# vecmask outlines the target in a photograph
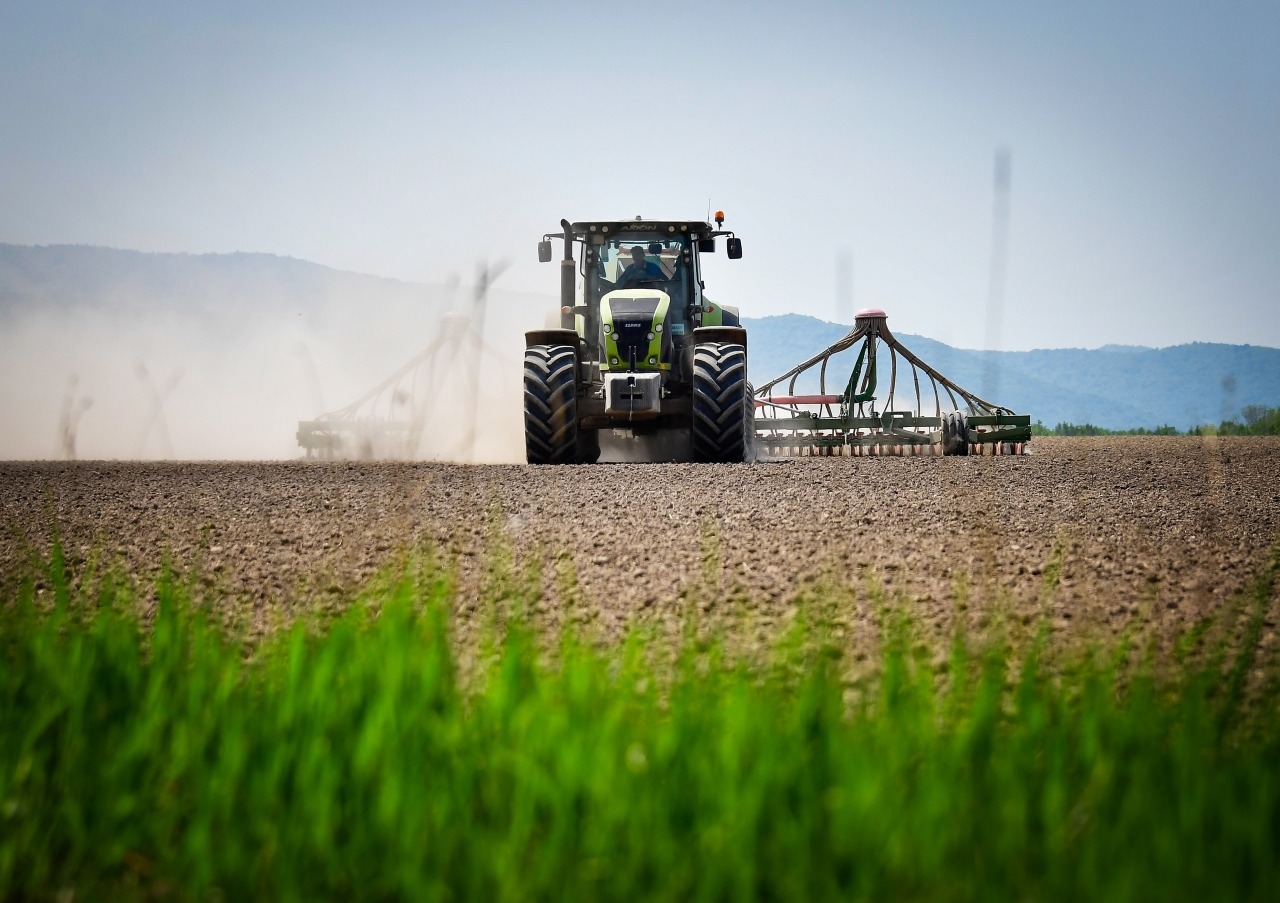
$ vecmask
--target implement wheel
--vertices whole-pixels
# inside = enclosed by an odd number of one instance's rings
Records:
[[[581,463],[594,464],[599,461],[601,450],[598,430],[580,429],[578,431],[578,459]]]
[[[533,345],[526,350],[524,360],[524,408],[526,457],[529,464],[570,464],[579,461],[579,434],[576,404],[576,357],[574,349],[567,345]]]
[[[944,456],[967,456],[969,452],[967,414],[957,411],[944,416],[942,427],[942,444]]]
[[[697,345],[694,352],[693,379],[692,449],[694,461],[734,463],[749,460],[753,426],[750,388],[746,378],[746,349],[742,344],[710,342]]]

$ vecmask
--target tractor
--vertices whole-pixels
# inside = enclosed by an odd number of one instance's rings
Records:
[[[538,248],[541,263],[553,260],[553,238],[563,241],[558,325],[526,333],[523,375],[526,458],[530,464],[597,463],[604,438],[611,458],[652,461],[741,462],[752,459],[755,401],[747,376],[747,337],[736,308],[716,304],[704,295],[700,256],[716,251],[716,239],[724,236],[729,259],[742,256],[741,240],[723,227],[724,214],[717,211],[714,223],[679,220],[561,221],[562,232],[545,234]]]

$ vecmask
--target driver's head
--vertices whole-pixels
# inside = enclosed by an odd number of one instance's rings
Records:
[[[638,265],[645,263],[645,251],[643,247],[639,246],[635,246],[631,248],[630,252],[633,262]]]

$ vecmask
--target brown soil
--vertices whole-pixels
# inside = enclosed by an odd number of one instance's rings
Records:
[[[1170,632],[1218,610],[1262,569],[1280,537],[1280,438],[1137,438],[1039,439],[1025,458],[800,459],[747,465],[608,465],[550,468],[384,463],[0,463],[0,575],[12,579],[31,549],[46,551],[55,525],[75,566],[98,553],[144,576],[157,571],[167,557],[179,572],[198,572],[228,606],[263,627],[276,610],[341,602],[404,549],[424,545],[456,558],[460,575],[459,621],[472,617],[489,562],[510,547],[519,568],[542,582],[543,598],[535,607],[554,622],[570,607],[611,637],[637,618],[667,620],[688,612],[746,611],[762,631],[788,619],[805,589],[817,582],[848,603],[847,623],[872,617],[878,587],[908,601],[922,622],[944,626],[958,610],[1025,621],[1045,612],[1058,629],[1077,623],[1109,630],[1136,617]],[[1262,643],[1273,644],[1274,619],[1269,617]]]

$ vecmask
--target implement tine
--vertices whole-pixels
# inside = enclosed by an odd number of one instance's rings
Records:
[[[920,413],[921,405],[921,398],[917,367],[914,362],[909,361],[911,368],[916,400],[915,411]]]
[[[896,388],[897,360],[897,355],[892,345],[890,345],[891,365],[890,389],[886,405],[886,410],[893,410],[894,395]]]

